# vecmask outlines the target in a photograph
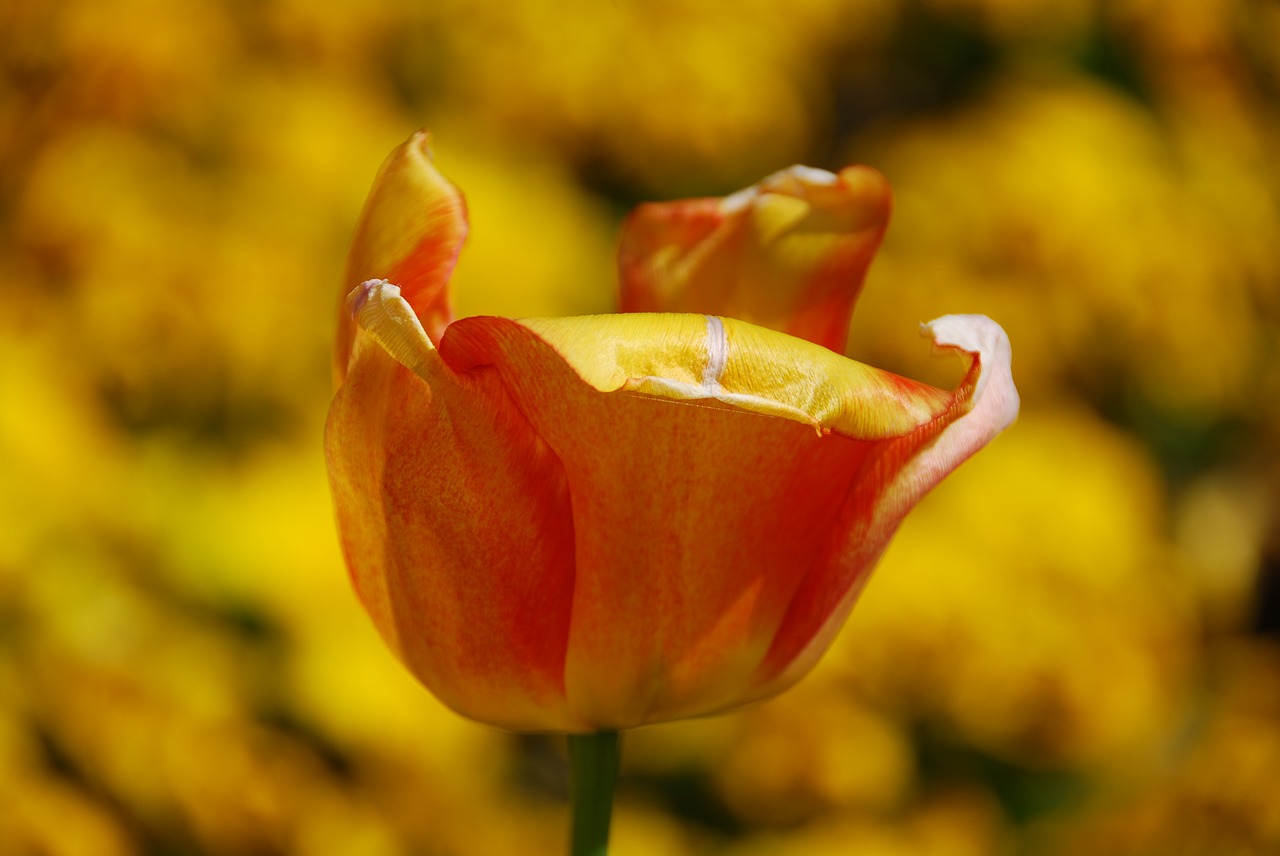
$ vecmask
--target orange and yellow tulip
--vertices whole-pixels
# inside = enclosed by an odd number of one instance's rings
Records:
[[[327,420],[326,451],[341,538],[354,589],[388,645],[422,683],[460,714],[510,729],[589,732],[712,713],[778,693],[810,670],[839,629],[898,523],[922,495],[1014,420],[1018,406],[1006,334],[984,316],[946,316],[925,326],[939,349],[967,356],[969,368],[956,390],[941,390],[842,357],[851,307],[889,216],[890,194],[883,177],[862,166],[831,174],[795,166],[731,197],[641,207],[627,223],[620,250],[621,304],[627,314],[563,318],[451,318],[447,284],[468,228],[462,196],[435,170],[423,132],[392,152],[376,179],[353,242],[335,352],[339,387]]]

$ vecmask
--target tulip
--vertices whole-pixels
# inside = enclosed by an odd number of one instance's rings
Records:
[[[447,284],[468,229],[463,197],[436,170],[423,132],[393,151],[377,176],[352,244],[335,352],[338,387],[326,428],[326,453],[342,545],[354,588],[381,635],[403,664],[444,703],[462,715],[509,729],[593,733],[718,712],[778,693],[802,677],[829,646],[901,519],[934,485],[1011,423],[1019,409],[1005,332],[984,316],[950,315],[923,326],[938,350],[967,359],[967,370],[955,390],[940,389],[852,361],[842,355],[854,300],[887,222],[891,199],[885,179],[863,166],[832,173],[794,166],[730,197],[643,206],[626,222],[619,259],[623,314],[564,318],[452,318]]]

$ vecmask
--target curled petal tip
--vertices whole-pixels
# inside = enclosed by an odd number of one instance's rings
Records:
[[[973,314],[953,314],[940,317],[922,325],[922,334],[931,337],[938,348],[954,348],[973,353],[984,353],[1007,358],[1011,356],[1011,346],[1007,335],[1001,326],[986,316]]]
[[[355,329],[366,333],[402,365],[421,376],[426,374],[426,362],[434,348],[413,308],[402,296],[400,287],[384,279],[371,279],[362,283],[350,292],[345,302],[346,310]]]
[[[915,487],[927,490],[938,478],[920,475],[929,472],[945,475],[974,453],[1015,421],[1020,410],[1020,397],[1012,377],[1010,340],[1004,330],[994,321],[982,315],[947,315],[921,326],[922,331],[933,338],[935,350],[942,352],[959,352],[971,355],[973,362],[969,375],[972,384],[967,413],[944,431],[931,448],[903,472],[907,481],[916,481]]]
[[[941,317],[922,325],[922,334],[932,338],[937,351],[958,351],[973,354],[977,357],[981,368],[974,394],[975,400],[981,400],[993,378],[1001,390],[1001,428],[1013,423],[1019,408],[1019,397],[1012,381],[1011,368],[1012,357],[1010,340],[1002,327],[986,316],[973,314],[954,314]]]
[[[352,319],[358,321],[362,307],[366,304],[372,292],[377,291],[391,296],[400,297],[400,288],[383,279],[370,279],[362,283],[351,292],[347,299],[347,308]]]

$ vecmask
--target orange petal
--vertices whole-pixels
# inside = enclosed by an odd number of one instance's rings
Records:
[[[932,335],[937,351],[969,355],[970,369],[955,394],[957,419],[930,427],[932,435],[922,448],[906,437],[883,448],[877,472],[867,474],[848,495],[825,560],[801,584],[786,618],[760,671],[761,685],[755,697],[766,697],[789,687],[815,665],[845,621],[872,567],[905,516],[934,486],[1016,420],[1020,403],[1011,372],[1011,347],[1005,331],[987,317],[975,315],[949,315],[923,325],[922,332]]]
[[[850,317],[867,269],[885,231],[891,207],[891,190],[882,175],[864,165],[846,168],[837,175],[799,166],[772,175],[757,185],[723,199],[705,199],[640,205],[625,223],[619,251],[620,305],[623,312],[687,312],[728,316],[801,337],[841,353],[845,348]]]
[[[447,285],[468,231],[465,203],[460,192],[436,170],[430,151],[430,134],[421,130],[387,156],[379,171],[359,219],[348,258],[342,295],[367,280],[385,279],[397,283],[433,342],[452,318]],[[334,352],[336,378],[340,381],[345,374],[355,332],[350,314],[340,311]]]
[[[581,730],[586,726],[568,716],[564,695],[563,672],[573,588],[574,536],[565,470],[532,429],[493,372],[454,373],[445,365],[395,285],[373,281],[353,292],[346,306],[357,328],[349,370],[332,404],[326,430],[326,453],[342,543],[354,585],[379,631],[408,668],[445,703],[462,714],[497,725],[524,730]]]
[[[732,320],[683,315],[632,315],[516,322],[492,318],[463,319],[450,327],[441,343],[441,357],[459,374],[493,369],[533,427],[563,464],[574,511],[576,577],[565,671],[566,694],[575,717],[606,729],[706,713],[741,703],[759,692],[765,663],[803,585],[838,576],[828,572],[836,547],[849,547],[841,530],[859,522],[847,510],[853,496],[881,490],[901,474],[914,455],[965,413],[971,400],[880,372],[791,337]]]

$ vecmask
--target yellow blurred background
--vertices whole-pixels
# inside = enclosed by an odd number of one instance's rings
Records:
[[[629,734],[614,836],[616,854],[963,856],[990,854],[1280,854],[1280,5],[1272,0],[371,0],[313,3],[296,0],[7,0],[0,15],[0,855],[83,856],[230,854],[387,856],[561,852],[566,818],[563,748],[555,738],[504,734],[451,715],[399,670],[355,605],[337,551],[319,441],[330,390],[328,351],[343,259],[354,220],[381,158],[419,126],[434,130],[438,162],[467,194],[473,226],[454,289],[460,314],[561,315],[611,310],[615,226],[635,201],[728,193],[790,163],[876,165],[897,188],[895,218],[854,320],[850,355],[907,374],[946,383],[956,367],[931,364],[916,323],[949,312],[989,313],[1010,331],[1024,408],[1019,424],[932,494],[904,526],[833,652],[790,694],[731,715]]]

